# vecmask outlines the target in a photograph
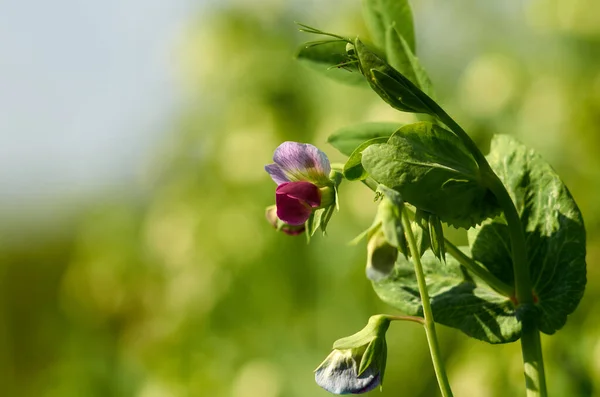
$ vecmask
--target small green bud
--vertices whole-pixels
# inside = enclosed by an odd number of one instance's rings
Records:
[[[378,208],[377,217],[380,221],[382,230],[388,243],[395,247],[407,256],[409,251],[407,245],[402,222],[402,212],[404,208],[404,202],[401,197],[400,193],[383,185],[379,185],[377,192],[381,193],[383,196]]]
[[[382,230],[378,229],[370,238],[367,247],[368,255],[367,259],[366,274],[368,279],[377,282],[387,277],[392,271],[398,256],[398,249],[390,244],[387,240]]]

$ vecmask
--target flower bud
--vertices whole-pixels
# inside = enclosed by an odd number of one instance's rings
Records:
[[[335,394],[359,394],[367,392],[382,384],[387,358],[387,349],[385,334],[389,326],[390,320],[384,316],[379,315],[370,317],[367,326],[357,333],[349,337],[343,338],[335,342],[331,353],[315,371],[315,381],[324,389]]]
[[[277,209],[275,205],[273,205],[266,208],[265,215],[267,220],[272,226],[278,230],[283,232],[289,235],[297,235],[303,233],[305,230],[305,225],[291,225],[284,222],[277,217]]]
[[[380,281],[389,275],[393,269],[398,256],[398,249],[390,244],[387,240],[382,230],[378,229],[369,239],[367,247],[368,254],[366,272],[367,278],[376,282]]]

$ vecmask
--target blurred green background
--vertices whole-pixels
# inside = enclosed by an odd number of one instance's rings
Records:
[[[201,396],[262,397],[328,395],[314,383],[312,372],[328,353],[334,340],[360,330],[371,314],[395,311],[379,302],[364,275],[365,246],[348,247],[347,242],[370,224],[375,209],[370,192],[360,184],[341,185],[341,210],[331,221],[328,236],[311,242],[277,233],[264,221],[264,207],[273,203],[275,186],[263,169],[280,141],[291,140],[315,143],[336,162],[344,159],[326,144],[326,137],[338,128],[360,121],[410,121],[412,116],[395,112],[367,89],[337,85],[295,63],[293,53],[301,42],[314,39],[297,31],[294,20],[347,35],[365,34],[358,0],[298,2],[273,0],[220,2],[187,14],[170,57],[182,99],[160,131],[145,153],[135,179],[124,185],[107,185],[75,200],[67,192],[54,198],[50,207],[43,196],[22,206],[4,200],[0,230],[0,396],[124,396],[157,397]],[[442,104],[485,149],[493,133],[511,134],[541,153],[559,172],[583,211],[588,235],[588,286],[582,302],[565,327],[554,336],[542,338],[551,396],[600,396],[600,248],[600,3],[594,0],[454,1],[413,1],[420,59],[431,75]],[[441,343],[455,396],[524,396],[520,344],[491,346],[440,325]],[[389,352],[385,386],[381,396],[434,396],[438,393],[423,331],[415,324],[394,323],[388,332]],[[458,244],[466,241],[464,232],[447,231]],[[112,26],[99,26],[99,35]]]

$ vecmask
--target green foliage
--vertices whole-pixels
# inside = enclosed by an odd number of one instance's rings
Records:
[[[488,161],[509,191],[518,210],[526,237],[530,273],[537,302],[536,306],[539,311],[539,327],[541,331],[550,334],[563,327],[569,314],[574,311],[583,295],[586,283],[586,236],[581,214],[569,191],[552,168],[541,156],[507,136],[494,136]],[[479,261],[504,282],[512,284],[513,270],[507,226],[503,217],[488,221],[468,234],[474,259]]]
[[[380,192],[383,196],[378,208],[377,218],[381,221],[381,227],[386,239],[391,245],[395,247],[406,255],[408,251],[406,239],[404,233],[404,228],[402,224],[402,213],[404,206],[404,202],[400,194],[396,191],[380,184],[376,192]]]
[[[389,27],[394,25],[398,27],[399,32],[413,52],[415,51],[415,39],[413,19],[410,5],[408,0],[363,0],[363,16],[373,40],[376,45],[382,49],[386,49],[388,44],[386,34]]]
[[[338,188],[343,179],[342,175],[334,170],[330,176],[333,185],[331,188],[333,191],[333,203],[323,208],[318,209],[313,212],[305,223],[307,240],[310,242],[310,238],[314,235],[316,231],[320,228],[325,236],[327,231],[327,227],[335,210],[339,210],[339,201]]]
[[[381,137],[368,140],[360,145],[354,150],[345,164],[343,169],[343,173],[345,178],[350,181],[357,180],[363,180],[368,177],[368,173],[364,169],[362,165],[362,151],[371,145],[381,143],[385,143],[390,137]]]
[[[441,220],[435,214],[430,214],[427,221],[428,229],[428,234],[430,238],[430,247],[435,256],[441,261],[445,261],[445,246],[443,230]]]
[[[313,70],[317,71],[327,77],[340,82],[355,85],[364,84],[364,79],[360,73],[355,63],[348,63],[350,60],[346,52],[346,42],[342,40],[337,39],[335,40],[328,40],[312,42],[308,42],[297,50],[296,57],[302,64]]]
[[[427,281],[427,288],[431,301],[434,318],[437,323],[443,324],[460,330],[469,336],[490,343],[505,343],[517,340],[520,336],[521,324],[517,319],[514,306],[510,299],[497,293],[482,281],[473,277],[452,257],[448,257],[445,264],[439,261],[430,250],[421,257]],[[413,265],[410,260],[400,257],[392,274],[383,281],[373,283],[374,290],[383,301],[409,315],[423,316],[421,302]]]
[[[367,141],[372,139],[384,137],[388,138],[398,129],[403,125],[399,123],[387,122],[367,122],[346,126],[340,129],[328,137],[328,142],[342,153],[348,156],[353,155],[357,148]]]
[[[356,38],[354,48],[359,64],[360,71],[365,76],[371,87],[384,101],[397,110],[409,112],[434,114],[429,105],[430,100],[426,95],[407,78],[395,69],[381,57]]]
[[[434,92],[432,83],[427,73],[420,63],[410,46],[400,32],[394,23],[387,28],[386,35],[386,51],[387,59],[391,66],[400,72],[429,97],[434,97]]]
[[[411,223],[412,232],[415,237],[417,246],[421,255],[422,256],[431,246],[431,242],[429,222],[429,218],[431,214],[421,210],[417,209],[414,216],[414,219]]]
[[[454,226],[468,228],[495,214],[498,210],[497,202],[491,192],[483,185],[479,169],[474,159],[468,150],[454,134],[432,123],[422,122],[401,127],[385,144],[374,144],[365,149],[362,154],[362,163],[365,170],[378,182],[396,189],[401,193],[404,200],[420,209],[437,215],[439,219]]]

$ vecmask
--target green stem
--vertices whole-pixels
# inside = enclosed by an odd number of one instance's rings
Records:
[[[423,318],[415,316],[408,316],[388,315],[382,315],[386,318],[392,321],[406,321],[418,323],[422,325],[426,324],[425,323],[423,319]]]
[[[521,343],[524,366],[524,372],[528,397],[543,397],[547,396],[547,390],[545,378],[545,372],[542,353],[540,333],[535,322],[535,317],[526,316],[522,321]]]
[[[369,177],[361,181],[362,183],[368,187],[374,192],[376,192],[378,187],[378,184],[373,178]]]
[[[444,238],[446,250],[466,268],[489,285],[491,287],[503,295],[511,298],[515,292],[514,288],[500,280],[488,270],[484,267],[465,254],[447,239]],[[374,192],[377,190],[377,184],[371,177],[361,181]]]
[[[494,194],[505,215],[510,235],[516,300],[517,308],[522,312],[522,333],[521,342],[524,365],[524,372],[528,397],[547,397],[544,366],[539,331],[537,327],[535,310],[529,310],[534,303],[532,286],[529,271],[529,265],[524,232],[520,217],[510,196],[502,182],[493,171],[486,159],[466,132],[442,109],[432,99],[428,104],[441,121],[459,137],[474,156],[480,168],[484,182]]]
[[[509,297],[513,296],[514,292],[514,288],[500,280],[484,267],[468,256],[457,247],[446,239],[445,242],[446,251],[456,259],[473,274],[481,279],[492,288],[503,295]]]
[[[415,238],[412,232],[411,223],[405,208],[402,211],[402,221],[413,261],[423,308],[424,325],[434,369],[437,378],[441,393],[443,397],[452,397],[452,392],[450,386],[441,357],[440,349],[436,333],[435,325],[425,278],[420,258],[420,254],[416,242]]]
[[[545,397],[547,394],[544,365],[539,332],[536,321],[536,311],[528,309],[534,305],[533,292],[529,270],[524,232],[519,215],[510,196],[496,175],[495,183],[491,184],[490,188],[498,200],[503,210],[508,226],[511,242],[517,308],[522,311],[522,327],[521,344],[527,393],[527,397]]]

